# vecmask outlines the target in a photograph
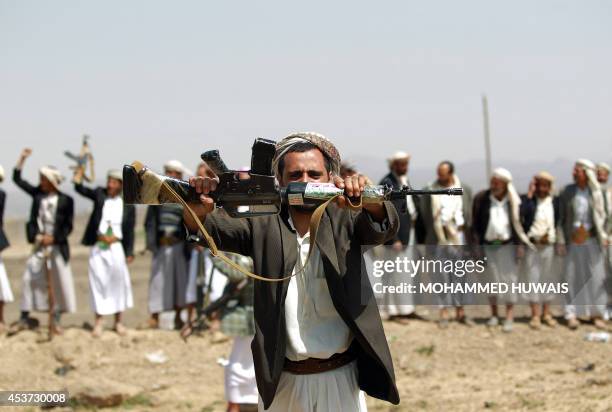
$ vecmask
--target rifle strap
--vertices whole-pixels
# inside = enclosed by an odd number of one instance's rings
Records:
[[[335,195],[317,207],[311,217],[309,228],[312,241],[307,256],[306,261],[301,270],[291,275],[280,278],[273,278],[255,274],[249,271],[230,259],[220,252],[216,244],[194,211],[182,197],[164,180],[162,183],[162,188],[166,189],[168,195],[181,205],[187,211],[187,215],[191,218],[203,236],[212,255],[222,260],[230,266],[248,277],[257,280],[269,282],[282,282],[290,278],[303,272],[307,266],[316,243],[317,234],[321,219],[328,205],[334,201],[339,195]],[[359,204],[352,204],[348,198],[347,199],[350,208],[355,209],[359,209],[362,205],[362,201],[360,196]]]

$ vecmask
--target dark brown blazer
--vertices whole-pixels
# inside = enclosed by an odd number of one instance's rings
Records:
[[[360,388],[371,396],[398,404],[399,396],[395,383],[392,360],[377,306],[367,274],[361,274],[365,265],[362,255],[363,246],[383,244],[396,235],[398,228],[398,217],[395,207],[389,202],[384,202],[387,218],[385,228],[376,228],[368,212],[353,212],[330,204],[322,217],[316,241],[320,253],[329,290],[336,310],[352,332],[357,348],[358,381]],[[297,261],[297,238],[288,221],[288,211],[284,208],[279,215],[253,218],[233,219],[222,213],[214,212],[206,217],[205,226],[220,249],[252,257],[254,265],[254,273],[273,278],[290,276]],[[269,407],[274,399],[284,362],[286,349],[285,302],[289,280],[281,282],[255,281],[254,294],[255,335],[252,346],[258,389],[265,408]]]

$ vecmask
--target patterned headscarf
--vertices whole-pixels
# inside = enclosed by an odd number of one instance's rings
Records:
[[[273,162],[273,169],[277,177],[279,177],[278,164],[280,159],[295,145],[301,143],[311,143],[324,153],[331,161],[331,173],[334,175],[339,176],[341,159],[337,148],[324,136],[318,133],[312,132],[299,132],[291,134],[280,141],[276,145],[276,153]]]

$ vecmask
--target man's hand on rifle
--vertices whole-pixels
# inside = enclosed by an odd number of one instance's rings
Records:
[[[76,167],[74,170],[73,182],[77,184],[82,184],[85,172],[85,169],[82,167]]]
[[[218,177],[202,177],[196,176],[189,179],[190,186],[194,187],[197,193],[200,194],[200,204],[194,205],[192,208],[196,215],[201,218],[213,211],[215,206],[214,201],[208,194],[215,191],[219,182]]]
[[[345,190],[345,196],[339,196],[336,200],[337,205],[342,208],[349,206],[347,196],[350,198],[359,198],[364,190],[366,185],[366,178],[364,175],[356,174],[352,176],[349,176],[344,179],[338,176],[333,176],[333,183],[339,188]],[[386,213],[383,205],[378,203],[363,203],[362,208],[370,213],[374,220],[379,222],[384,220],[386,216]]]

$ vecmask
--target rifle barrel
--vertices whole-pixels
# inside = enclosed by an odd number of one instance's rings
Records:
[[[463,188],[432,189],[412,189],[407,187],[397,190],[393,190],[390,195],[390,199],[399,199],[408,195],[442,195],[459,196],[463,195]]]

